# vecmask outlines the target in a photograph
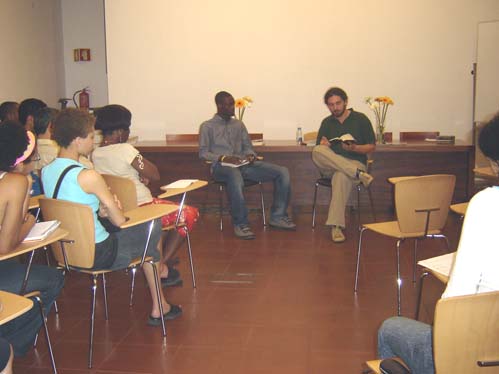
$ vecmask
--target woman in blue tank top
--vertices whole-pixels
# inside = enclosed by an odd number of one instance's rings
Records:
[[[116,196],[111,193],[102,176],[94,170],[88,169],[78,162],[80,154],[86,156],[92,151],[94,142],[94,118],[86,112],[71,108],[62,111],[53,122],[53,137],[60,147],[59,157],[42,169],[42,181],[46,196],[53,197],[55,186],[61,175],[68,166],[74,165],[63,178],[57,193],[57,198],[89,205],[94,213],[94,223],[96,247],[94,269],[125,269],[132,259],[142,255],[142,249],[147,237],[149,222],[122,230],[118,232],[108,233],[99,221],[97,216],[106,217],[116,226],[120,226],[126,220]],[[154,273],[151,264],[145,263],[143,268],[152,298],[152,309],[147,324],[154,326],[161,326],[160,310],[155,293]],[[147,251],[147,255],[159,260],[158,244],[161,233],[161,225],[157,223],[154,227]],[[182,313],[182,309],[178,305],[168,304],[161,291],[164,314],[162,319],[174,319]]]

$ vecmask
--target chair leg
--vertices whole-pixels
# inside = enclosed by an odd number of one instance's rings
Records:
[[[417,302],[416,306],[415,319],[415,320],[419,320],[420,306],[422,298],[423,286],[423,282],[425,278],[429,275],[429,272],[428,271],[424,271],[421,276],[420,278],[420,282],[419,286]]]
[[[376,222],[377,221],[376,217],[376,213],[374,205],[372,195],[372,193],[369,186],[368,188],[366,188],[370,202],[371,210],[373,216],[373,220]]]
[[[219,185],[219,208],[220,224],[219,222],[220,231],[223,231],[223,186],[221,185]]]
[[[396,246],[396,250],[397,270],[397,315],[400,316],[401,314],[401,288],[402,282],[400,272],[400,243],[403,241],[399,239],[397,242]]]
[[[105,274],[103,272],[102,276],[103,290],[104,303],[105,309],[105,319],[107,322],[108,318],[108,312],[107,293],[107,287]]]
[[[98,282],[97,275],[92,275],[92,282],[91,291],[92,295],[91,312],[90,331],[89,344],[88,367],[89,369],[92,368],[93,350],[94,327],[95,317],[95,311],[96,293]]]
[[[187,228],[186,229],[186,237],[187,245],[189,260],[191,271],[191,273],[193,288],[196,288],[196,283],[194,266],[193,261],[191,246],[189,232]]]
[[[312,227],[314,230],[315,226],[316,210],[316,204],[317,192],[319,184],[317,183],[315,183],[314,195],[313,202],[312,219]]]
[[[47,266],[50,266],[50,258],[48,252],[47,245],[46,247],[45,245],[44,250],[46,261]],[[54,310],[57,315],[59,312],[57,302],[55,299],[53,306],[54,304]]]
[[[361,222],[360,205],[360,195],[361,185],[359,184],[358,183],[356,187],[357,189],[357,212],[358,228],[360,231],[361,227]]]
[[[136,267],[132,267],[134,268],[131,268],[131,285],[129,302],[129,306],[132,307],[133,305],[133,301],[134,291],[135,281],[136,271],[137,271]]]
[[[418,239],[416,238],[415,240],[413,254],[413,275],[412,280],[414,284],[416,281],[416,275],[417,257],[418,243]]]
[[[363,234],[366,229],[367,228],[363,227],[360,230],[359,234],[358,251],[357,255],[356,272],[355,277],[354,292],[356,293],[358,289],[358,279],[360,264],[361,248],[362,242],[362,238]]]
[[[57,374],[57,371],[54,357],[51,343],[48,329],[45,316],[43,305],[41,298],[39,296],[35,296],[34,299],[36,300],[39,307],[40,313],[45,333],[46,340],[48,348],[50,358],[53,371],[54,374]]]
[[[163,307],[160,292],[160,288],[161,286],[159,282],[159,276],[157,266],[154,262],[155,261],[149,260],[151,261],[147,261],[152,265],[154,275],[155,285],[156,294],[159,307],[160,311],[160,316],[164,315]],[[166,330],[164,318],[161,318],[162,330],[163,337],[166,337]]]
[[[266,216],[265,211],[264,194],[263,183],[261,182],[259,182],[260,188],[260,193],[261,203],[262,215],[264,229],[266,226]]]

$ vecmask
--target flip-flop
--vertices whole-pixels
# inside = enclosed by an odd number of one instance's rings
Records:
[[[163,315],[163,319],[166,320],[172,320],[176,318],[182,314],[182,308],[179,306],[172,304],[170,304],[171,307],[169,312],[168,312]],[[161,318],[159,317],[155,317],[149,316],[147,324],[150,326],[160,326],[161,324]]]

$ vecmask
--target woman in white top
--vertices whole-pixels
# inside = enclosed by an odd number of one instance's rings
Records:
[[[474,294],[499,290],[499,246],[496,233],[499,220],[499,186],[494,186],[477,193],[470,201],[466,213],[458,248],[447,286],[442,298]],[[402,317],[394,317],[384,321],[378,333],[378,355],[383,359],[398,356],[409,366],[412,374],[431,374],[435,371],[433,362],[432,343],[432,329],[430,325]],[[490,160],[499,160],[499,114],[485,126],[480,135],[479,142],[480,149]]]
[[[103,140],[101,146],[95,149],[92,154],[92,160],[95,170],[103,174],[110,174],[131,179],[135,184],[136,188],[138,205],[153,204],[177,204],[173,202],[153,197],[148,187],[149,181],[158,181],[160,177],[157,167],[141,155],[137,149],[127,142],[130,132],[132,114],[128,109],[120,105],[108,105],[97,110],[95,128],[102,131]],[[182,211],[180,221],[186,225],[176,230],[164,231],[162,239],[162,266],[160,272],[163,285],[167,286],[181,284],[180,276],[177,270],[166,265],[183,242],[187,230],[191,232],[199,216],[198,209],[185,205]],[[176,222],[178,211],[161,218],[163,227],[170,226]]]

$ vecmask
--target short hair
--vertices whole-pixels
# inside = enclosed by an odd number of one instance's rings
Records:
[[[39,110],[34,114],[34,131],[37,136],[46,132],[49,124],[54,121],[55,118],[59,112],[59,110],[52,108],[47,107]]]
[[[333,96],[339,96],[343,101],[347,101],[348,99],[348,97],[345,91],[342,89],[338,87],[330,87],[326,92],[324,96],[324,103],[327,104],[328,99]]]
[[[233,96],[229,93],[225,91],[219,91],[215,96],[215,102],[217,105],[222,104],[222,102],[225,98],[230,97],[232,97]]]
[[[47,104],[40,100],[35,98],[30,98],[22,101],[19,106],[19,120],[22,125],[26,125],[26,122],[29,115],[33,116],[39,110],[43,108],[47,107]]]
[[[59,146],[66,148],[70,145],[72,141],[78,137],[83,138],[87,137],[94,129],[94,117],[87,112],[83,110],[72,108],[68,108],[63,110],[58,114],[53,122],[53,129],[52,136]]]
[[[23,155],[29,144],[29,139],[25,129],[18,121],[10,120],[5,120],[0,127],[0,170],[10,172],[13,168],[16,160]]]
[[[17,111],[17,107],[18,103],[17,102],[9,101],[4,101],[0,106],[0,122],[5,121],[10,113]]]
[[[483,128],[480,132],[478,141],[480,149],[486,157],[495,161],[499,161],[499,111]]]
[[[111,133],[115,130],[122,129],[126,130],[130,128],[132,115],[130,111],[125,107],[121,105],[113,104],[111,105],[107,105],[98,109],[94,112],[96,119],[95,126],[96,130],[101,130],[103,135],[107,135]]]

